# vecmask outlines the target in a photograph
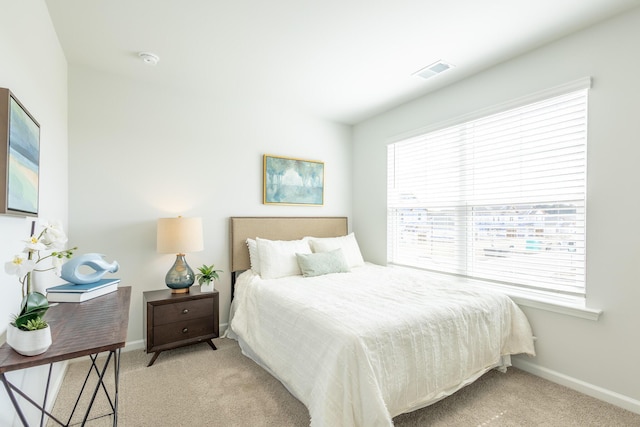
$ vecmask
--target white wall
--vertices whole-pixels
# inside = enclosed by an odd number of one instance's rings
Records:
[[[229,216],[313,216],[324,215],[351,216],[351,194],[349,166],[351,161],[350,128],[316,119],[270,100],[240,95],[229,97],[217,93],[189,92],[178,87],[161,87],[78,66],[70,66],[70,222],[75,244],[80,247],[79,252],[97,252],[105,254],[108,261],[117,260],[122,268],[115,276],[122,277],[121,286],[133,286],[128,337],[128,342],[142,340],[142,291],[166,288],[164,278],[176,256],[156,253],[156,218],[181,215],[202,217],[205,236],[205,251],[187,255],[187,261],[194,269],[204,263],[213,264],[224,271],[216,287],[220,292],[220,325],[227,324],[230,299],[230,280],[228,220]],[[325,204],[321,207],[275,206],[262,204],[262,157],[265,153],[325,162]]]
[[[537,338],[537,357],[532,359],[518,358],[517,365],[640,413],[640,366],[637,356],[640,352],[640,322],[638,269],[640,230],[635,224],[640,209],[638,160],[640,156],[640,78],[640,59],[635,41],[640,40],[640,10],[636,10],[571,36],[488,70],[462,82],[416,100],[358,125],[354,128],[354,197],[353,216],[354,228],[366,259],[381,263],[386,263],[386,192],[386,145],[392,137],[586,76],[592,76],[594,81],[589,100],[587,243],[587,283],[588,305],[605,311],[598,322],[586,320],[525,307]],[[368,188],[378,188],[382,191],[371,192]]]
[[[60,219],[66,226],[68,197],[67,152],[67,65],[52,24],[44,1],[22,1],[0,0],[0,87],[9,88],[40,124],[40,219]],[[23,250],[23,241],[29,237],[30,222],[23,217],[0,215],[0,259],[2,267],[0,271],[0,342],[4,343],[10,316],[18,311],[21,298],[20,286],[16,277],[7,275],[4,271],[4,263]],[[15,384],[26,388],[35,395],[42,395],[41,390],[46,379],[46,369],[34,368],[27,373],[23,371],[7,373],[7,377]],[[0,425],[10,425],[13,421],[14,413],[5,390],[1,386],[0,395]]]

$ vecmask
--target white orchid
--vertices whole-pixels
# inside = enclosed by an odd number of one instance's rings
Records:
[[[5,263],[5,272],[12,275],[17,275],[23,288],[23,296],[32,293],[31,278],[33,271],[43,271],[54,270],[58,276],[65,259],[71,258],[76,248],[61,250],[68,239],[62,228],[61,223],[57,221],[51,221],[44,224],[43,229],[39,234],[35,234],[25,241],[24,253],[16,255],[11,261]],[[36,268],[38,264],[48,258],[51,258],[52,265],[43,269]],[[41,251],[53,251],[45,256],[41,255]]]
[[[33,271],[36,265],[36,262],[27,258],[24,254],[18,254],[10,261],[5,263],[5,271],[7,274],[14,275],[21,277]]]
[[[41,241],[38,237],[38,236],[33,235],[35,236],[31,236],[29,240],[25,240],[26,245],[25,252],[39,251],[47,249],[47,245]]]
[[[64,260],[72,257],[73,253],[77,248],[63,249],[68,239],[59,222],[47,222],[40,233],[33,234],[27,241],[23,253],[15,255],[11,261],[5,263],[5,273],[12,275],[16,275],[22,287],[22,300],[19,314],[14,316],[12,325],[21,330],[29,330],[47,328],[47,323],[41,318],[48,309],[49,305],[45,295],[39,292],[34,292],[32,288],[32,272],[54,270],[59,276]],[[51,258],[52,266],[42,269],[37,268],[38,264],[48,258]],[[40,251],[52,251],[42,256]],[[31,233],[34,233],[35,225],[34,220]]]
[[[54,256],[52,259],[52,265],[56,275],[60,276],[62,268],[62,266],[64,263],[64,257],[60,256]]]
[[[62,224],[58,221],[50,221],[44,224],[44,229],[39,240],[51,249],[62,249],[68,240],[68,239],[62,227]]]

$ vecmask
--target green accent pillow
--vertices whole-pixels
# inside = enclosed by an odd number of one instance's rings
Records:
[[[302,253],[296,253],[297,262],[304,277],[310,277],[323,275],[333,273],[338,273],[349,272],[350,270],[343,252],[341,248],[328,252],[304,254]]]

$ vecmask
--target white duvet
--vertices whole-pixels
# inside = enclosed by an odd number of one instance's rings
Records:
[[[312,427],[357,427],[393,426],[392,417],[425,406],[443,398],[471,382],[490,369],[501,365],[503,356],[521,353],[534,355],[533,337],[528,321],[520,309],[505,295],[479,289],[455,280],[406,269],[382,267],[368,264],[351,272],[304,278],[300,276],[264,280],[249,271],[240,275],[237,281],[230,322],[231,336],[236,335],[243,345],[243,350],[276,376],[309,409]]]

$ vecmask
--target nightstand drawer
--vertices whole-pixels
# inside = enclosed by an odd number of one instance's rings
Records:
[[[153,341],[155,346],[159,346],[184,340],[206,336],[214,336],[214,326],[213,317],[206,319],[199,318],[167,324],[155,327],[153,333]]]
[[[155,307],[153,320],[155,326],[163,325],[176,322],[182,322],[203,317],[213,317],[214,311],[213,301],[210,299],[201,299],[197,300],[194,300],[162,305]]]

